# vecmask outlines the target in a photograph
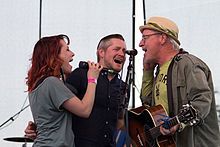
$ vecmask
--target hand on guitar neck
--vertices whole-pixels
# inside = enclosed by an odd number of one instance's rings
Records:
[[[159,130],[160,128],[160,133],[163,135],[171,135],[175,134],[175,132],[179,129],[180,125],[179,123],[172,123],[172,124],[171,126],[169,122],[173,119],[167,116],[163,116],[165,117],[161,119],[159,127],[160,127]]]
[[[178,124],[174,126],[169,129],[164,128],[163,125],[160,126],[160,130],[161,134],[166,135],[171,135],[175,134],[175,133],[179,128],[180,125]],[[161,124],[163,123],[162,121]]]
[[[192,126],[193,125],[198,121],[196,121],[197,117],[197,113],[196,111],[191,105],[187,104],[185,105],[183,105],[183,107],[180,111],[180,113],[176,116],[172,118],[168,117],[168,116],[162,119],[162,122],[160,122],[160,131],[162,135],[172,135],[178,130],[179,130],[183,129],[185,125],[181,122],[189,123],[188,125]]]

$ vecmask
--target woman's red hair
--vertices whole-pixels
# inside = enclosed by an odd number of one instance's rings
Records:
[[[60,77],[60,71],[63,61],[59,58],[59,54],[61,50],[61,45],[60,41],[63,40],[65,40],[69,46],[69,37],[66,35],[57,35],[55,36],[45,37],[40,39],[35,45],[31,60],[31,66],[28,72],[27,80],[26,83],[28,86],[28,92],[31,92],[35,87],[36,82],[42,77],[46,77],[51,76]]]

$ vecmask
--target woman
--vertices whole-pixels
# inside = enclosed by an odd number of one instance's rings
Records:
[[[32,113],[37,129],[37,137],[34,141],[33,147],[43,146],[52,147],[74,147],[74,135],[72,129],[72,113],[81,117],[89,117],[93,106],[96,86],[96,81],[102,68],[104,68],[97,63],[95,64],[92,62],[88,61],[89,68],[88,73],[88,85],[86,93],[82,100],[78,99],[64,84],[65,75],[69,74],[71,72],[72,66],[68,63],[72,61],[74,53],[68,49],[69,41],[68,36],[64,35],[58,35],[56,36],[44,37],[37,42],[34,48],[33,54],[31,60],[32,64],[28,72],[27,80],[29,100]]]

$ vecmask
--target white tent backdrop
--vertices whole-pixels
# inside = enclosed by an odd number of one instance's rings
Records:
[[[76,68],[80,60],[92,60],[96,61],[96,47],[99,41],[102,37],[111,33],[121,33],[125,38],[127,43],[127,47],[131,47],[132,9],[131,1],[124,0],[120,1],[116,0],[107,1],[99,0],[94,0],[90,1],[86,0],[67,0],[63,1],[57,0],[48,0],[42,2],[42,36],[58,34],[67,34],[71,40],[70,49],[76,54],[74,60],[71,64]],[[29,65],[29,61],[34,45],[39,38],[39,20],[40,0],[36,1],[24,0],[14,1],[16,0],[2,0],[1,3],[0,15],[1,21],[0,25],[1,31],[0,38],[0,46],[2,54],[0,61],[2,72],[0,78],[1,82],[0,95],[0,117],[1,115],[0,122],[1,124],[11,117],[20,110],[27,96],[26,90],[25,79]],[[5,141],[2,138],[11,137],[24,136],[24,130],[29,120],[32,120],[30,109],[28,108],[20,114],[16,120],[7,127],[7,123],[0,131],[0,146],[9,147],[20,146],[23,144]],[[27,105],[28,101],[24,104]]]
[[[132,44],[132,1],[124,0],[113,0],[109,1],[99,0],[94,0],[90,1],[86,0],[66,0],[64,1],[54,0],[43,1],[42,10],[42,36],[58,34],[63,33],[68,35],[71,39],[70,47],[75,54],[74,60],[71,64],[76,68],[80,60],[96,60],[96,56],[95,52],[96,46],[100,38],[111,33],[120,33],[125,37],[127,44],[127,48],[131,50]],[[0,96],[0,125],[20,110],[24,104],[28,106],[28,101],[25,102],[27,95],[26,91],[25,79],[29,65],[29,61],[34,45],[39,38],[39,19],[40,1],[21,0],[17,1],[13,0],[1,0],[0,16],[1,20],[0,25],[1,31],[0,38],[0,49],[2,53],[1,57]],[[220,104],[219,96],[220,70],[218,66],[220,62],[217,51],[220,44],[220,29],[218,25],[220,22],[220,0],[193,0],[189,1],[181,0],[178,1],[174,0],[160,1],[162,0],[145,0],[147,17],[152,16],[163,16],[171,18],[178,24],[180,31],[181,46],[188,51],[203,59],[209,66],[213,72],[214,85],[216,89],[216,101]],[[10,137],[23,136],[28,121],[33,119],[29,108],[20,113],[19,117],[9,124],[5,124],[0,131],[0,146],[9,147],[22,146],[22,143],[17,143],[5,141],[2,138]],[[138,46],[141,36],[137,27],[143,24],[142,1],[137,0],[136,5],[136,48],[139,52],[136,58],[136,67],[135,82],[137,87],[136,96],[136,106],[140,106],[139,91],[141,85],[142,67],[142,61],[143,53]],[[124,75],[126,72],[126,64],[124,70]]]

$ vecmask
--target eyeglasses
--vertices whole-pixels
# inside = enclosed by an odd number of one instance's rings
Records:
[[[148,39],[150,36],[157,35],[161,34],[159,35],[163,34],[159,32],[157,33],[156,33],[145,35],[142,36],[142,40],[145,40]]]

